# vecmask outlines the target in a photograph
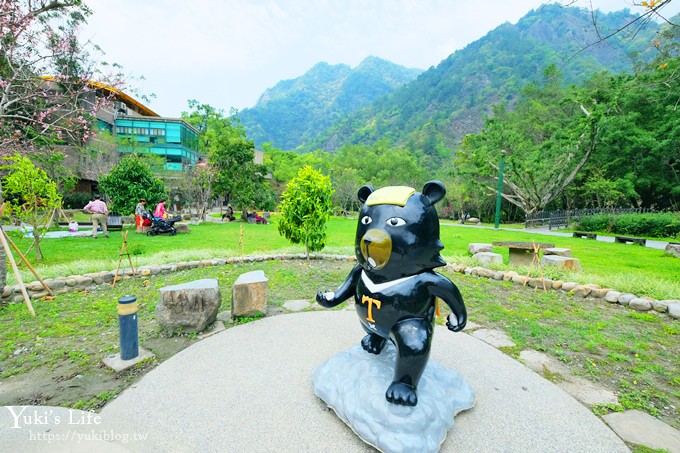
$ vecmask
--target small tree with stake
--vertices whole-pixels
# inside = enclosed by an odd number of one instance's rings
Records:
[[[46,172],[34,165],[28,158],[15,154],[14,156],[4,157],[4,161],[10,163],[0,166],[0,169],[9,171],[8,175],[4,178],[2,183],[8,205],[13,215],[33,228],[34,246],[37,261],[42,261],[42,252],[40,248],[40,240],[46,230],[48,222],[52,219],[53,211],[61,206],[61,197],[57,192],[56,183],[50,179]]]
[[[278,232],[294,244],[305,243],[307,260],[310,252],[322,250],[326,244],[326,223],[332,211],[332,197],[333,191],[330,178],[314,170],[309,165],[300,170],[297,176],[289,182],[286,189],[282,195],[282,201],[278,208],[281,214],[278,224]]]

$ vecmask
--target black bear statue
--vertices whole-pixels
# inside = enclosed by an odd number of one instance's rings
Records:
[[[439,221],[434,205],[446,195],[446,189],[440,181],[427,182],[420,193],[413,188],[401,186],[386,187],[376,190],[370,185],[360,187],[357,198],[363,203],[359,216],[355,242],[356,265],[337,291],[317,292],[316,301],[324,307],[333,307],[354,296],[356,310],[362,326],[367,334],[361,341],[362,348],[369,353],[380,354],[388,340],[394,344],[397,352],[393,380],[386,392],[386,398],[390,403],[407,406],[417,406],[417,385],[428,362],[434,328],[437,298],[442,300],[452,309],[446,323],[449,330],[456,332],[464,329],[467,319],[466,308],[458,288],[447,278],[432,270],[446,264],[440,254],[443,247],[439,234]]]

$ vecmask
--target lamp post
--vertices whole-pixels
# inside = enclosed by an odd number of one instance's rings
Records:
[[[500,220],[500,215],[502,195],[503,181],[503,177],[505,162],[505,150],[501,150],[501,159],[499,169],[498,183],[497,190],[496,206],[495,215],[495,224],[494,228],[497,229],[499,228]]]

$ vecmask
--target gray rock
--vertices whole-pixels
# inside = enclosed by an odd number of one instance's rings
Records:
[[[641,298],[635,298],[631,299],[629,304],[630,308],[631,308],[638,311],[648,311],[652,308],[652,304],[650,300],[649,299]]]
[[[552,279],[542,278],[537,278],[533,277],[528,279],[528,285],[534,288],[545,289],[543,288],[547,289],[551,288],[552,283]]]
[[[494,273],[493,278],[495,280],[500,281],[504,279],[504,277],[505,273],[502,271],[498,271]]]
[[[523,284],[523,285],[527,283],[529,279],[528,277],[521,275],[516,275],[512,277],[512,282],[516,283]]]
[[[610,303],[618,303],[619,299],[619,297],[623,294],[617,291],[610,291],[604,295],[604,300]]]
[[[649,414],[636,410],[630,410],[625,412],[607,414],[602,417],[607,424],[624,440],[633,444],[642,445],[653,449],[664,450],[671,452],[680,452],[680,432],[667,425]]]
[[[624,293],[619,297],[618,302],[618,303],[622,305],[627,306],[631,303],[629,302],[636,297],[635,295],[628,293]]]
[[[670,244],[670,243],[666,245],[665,250],[665,254],[671,255],[680,258],[680,244]]]
[[[651,302],[653,310],[660,313],[666,313],[668,310],[668,305],[669,301],[664,300],[660,301],[656,300],[652,300]]]
[[[492,246],[491,244],[483,243],[469,243],[468,246],[468,252],[473,255],[483,252],[492,252]]]
[[[603,298],[610,292],[614,290],[611,288],[591,288],[591,290],[590,297]]]
[[[519,275],[516,271],[509,271],[504,273],[503,281],[512,281],[513,277]]]
[[[257,270],[240,275],[233,285],[232,292],[232,308],[231,312],[233,317],[244,316],[250,316],[258,313],[266,313],[266,301],[268,290],[268,279],[262,270]]]
[[[475,405],[475,396],[467,382],[458,374],[430,360],[421,378],[418,390],[418,404],[414,407],[394,405],[386,401],[385,392],[392,381],[396,351],[390,342],[380,355],[369,354],[357,345],[332,357],[314,371],[312,378],[314,393],[336,412],[339,417],[365,442],[385,452],[437,452],[449,429],[454,427],[454,415]]]
[[[217,279],[203,279],[183,284],[164,287],[160,289],[160,300],[156,307],[156,319],[162,327],[170,330],[181,329],[187,332],[202,332],[206,326],[214,322],[221,303],[221,297]]]
[[[565,282],[561,287],[561,288],[563,291],[568,292],[574,290],[579,284],[575,282]]]
[[[587,297],[592,291],[593,290],[589,287],[584,285],[580,285],[573,289],[573,291],[574,295],[580,297]]]
[[[675,319],[680,319],[680,303],[674,303],[668,305],[668,315]]]
[[[565,282],[560,280],[556,280],[558,281],[553,281],[551,287],[552,285],[552,289],[557,290],[561,289]]]

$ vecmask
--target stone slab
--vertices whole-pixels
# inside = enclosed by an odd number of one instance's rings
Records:
[[[285,302],[284,303],[284,308],[291,311],[301,311],[308,308],[312,305],[310,301],[308,300],[290,300]]]
[[[314,394],[311,379],[313,370],[330,357],[358,343],[364,335],[355,314],[341,309],[280,315],[237,326],[192,345],[155,368],[102,409],[101,414],[105,426],[119,433],[148,433],[147,445],[132,442],[122,445],[132,451],[341,451],[345,453],[374,451],[364,443]],[[460,373],[474,390],[477,400],[475,407],[458,415],[455,427],[442,445],[441,452],[628,452],[626,445],[591,411],[559,388],[508,356],[466,333],[452,333],[442,326],[436,326],[430,359]],[[4,445],[0,432],[0,450],[9,451],[15,444]],[[179,423],[168,423],[168,413]],[[203,383],[220,383],[217,387]]]
[[[505,347],[515,347],[515,344],[505,332],[499,330],[487,329],[477,329],[470,334],[475,337],[489,344],[494,347],[498,348]]]
[[[648,414],[637,410],[631,410],[625,412],[609,414],[602,416],[606,423],[624,440],[631,443],[639,445],[643,445],[653,449],[666,450],[672,453],[680,453],[680,432]]]
[[[139,351],[138,356],[132,359],[128,360],[122,360],[120,357],[120,352],[106,357],[103,359],[103,363],[116,372],[120,372],[130,368],[140,362],[149,358],[156,357],[153,353],[139,346],[138,351]]]
[[[547,248],[543,249],[543,254],[546,255],[554,255],[568,257],[572,257],[571,249],[567,248],[563,248],[553,247],[551,248]]]
[[[524,350],[520,352],[520,359],[530,368],[542,376],[547,377],[546,374],[550,374],[554,383],[558,386],[577,399],[585,404],[591,405],[606,404],[619,404],[618,399],[614,393],[607,389],[597,385],[586,379],[571,374],[570,370],[556,359],[542,352],[531,350]]]

